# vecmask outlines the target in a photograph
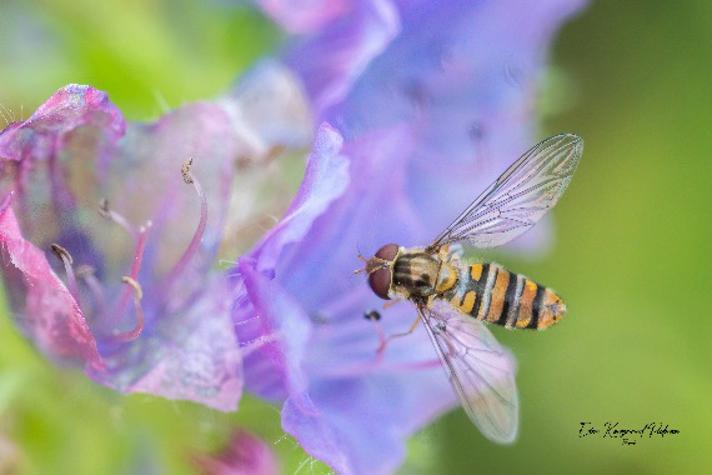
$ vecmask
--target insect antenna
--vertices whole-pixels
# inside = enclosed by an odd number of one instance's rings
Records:
[[[357,244],[357,258],[360,260],[364,263],[364,267],[354,270],[352,274],[357,275],[366,271],[367,267],[368,259],[364,257],[360,250],[360,249]]]
[[[357,248],[357,258],[365,264],[364,267],[354,270],[353,273],[355,275],[365,272],[369,275],[378,270],[387,266],[388,265],[388,261],[382,258],[375,256],[367,259]]]
[[[354,275],[356,275],[366,271],[368,262],[368,259],[366,258],[359,252],[356,257],[364,263],[364,267],[356,269],[353,272]]]

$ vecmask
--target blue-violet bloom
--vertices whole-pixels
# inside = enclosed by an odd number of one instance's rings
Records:
[[[455,215],[531,144],[534,129],[533,102],[549,42],[559,24],[583,5],[581,0],[550,0],[524,6],[518,2],[373,1],[349,2],[327,22],[315,21],[316,29],[298,28],[301,35],[285,49],[285,60],[303,81],[318,120],[326,122],[318,131],[302,186],[285,216],[235,267],[235,284],[240,295],[234,314],[237,336],[244,342],[277,336],[243,360],[247,388],[265,398],[282,403],[282,425],[309,453],[344,474],[391,474],[404,459],[406,438],[455,404],[455,396],[423,330],[392,343],[382,358],[375,357],[381,336],[406,330],[416,313],[406,302],[384,309],[380,328],[363,318],[364,312],[382,306],[361,278],[353,277],[357,252],[372,253],[388,241],[407,246],[426,245]]]

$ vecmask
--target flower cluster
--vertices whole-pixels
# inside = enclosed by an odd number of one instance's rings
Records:
[[[524,7],[515,2],[412,2],[381,0],[298,3],[263,0],[260,6],[293,35],[280,54],[281,62],[261,62],[222,98],[183,106],[150,124],[128,124],[104,93],[83,85],[62,88],[25,121],[12,124],[0,133],[0,264],[17,325],[50,357],[80,363],[94,380],[123,392],[147,392],[170,398],[194,400],[221,410],[235,410],[243,388],[282,405],[282,425],[308,452],[344,474],[390,474],[404,458],[404,439],[453,405],[456,399],[424,334],[392,344],[382,357],[375,357],[380,334],[404,330],[415,315],[407,303],[388,308],[377,326],[362,315],[380,304],[362,280],[353,276],[358,251],[371,252],[387,242],[422,246],[529,144],[532,130],[532,101],[548,44],[557,26],[581,6],[581,0],[549,0]],[[313,140],[301,186],[281,218],[245,255],[237,256],[238,237],[249,236],[256,220],[281,206],[265,207],[257,192],[265,177],[280,173],[275,155],[306,147]],[[228,269],[220,268],[220,258],[236,263]]]

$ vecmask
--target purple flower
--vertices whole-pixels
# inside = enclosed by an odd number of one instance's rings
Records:
[[[238,430],[233,433],[227,446],[217,454],[208,456],[204,455],[194,456],[194,463],[200,469],[200,473],[206,475],[278,475],[280,471],[276,455],[266,443],[255,436],[243,430]]]
[[[332,123],[321,127],[308,163],[306,178],[285,218],[237,265],[235,283],[239,296],[234,316],[238,336],[242,342],[263,340],[265,345],[244,357],[247,388],[270,400],[283,402],[282,419],[284,429],[296,437],[307,451],[343,474],[390,474],[404,458],[404,439],[455,404],[455,396],[423,331],[394,342],[381,360],[376,357],[380,333],[404,332],[416,314],[407,302],[384,310],[381,329],[363,318],[364,312],[381,305],[362,279],[353,277],[357,251],[372,252],[389,241],[407,246],[424,245],[531,143],[533,97],[548,43],[557,26],[583,3],[579,1],[553,0],[524,6],[514,2],[449,2],[445,5],[423,2],[357,2],[348,21],[332,20],[306,36],[285,54],[289,63],[302,78],[320,119]],[[354,63],[349,53],[359,44],[373,53]],[[367,28],[386,25],[379,33]],[[376,49],[373,37],[381,40]]]
[[[95,380],[123,392],[146,392],[177,399],[189,399],[223,410],[235,410],[243,386],[241,354],[232,330],[230,303],[233,299],[226,274],[215,267],[227,234],[234,237],[251,217],[232,212],[237,167],[253,175],[276,149],[306,146],[311,134],[310,115],[297,83],[285,69],[269,62],[255,68],[231,93],[215,101],[190,104],[173,111],[151,124],[128,124],[104,93],[86,86],[70,85],[58,91],[26,121],[9,125],[0,135],[0,263],[16,322],[43,352],[54,358],[80,363]]]

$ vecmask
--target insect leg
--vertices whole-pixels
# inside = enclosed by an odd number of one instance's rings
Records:
[[[384,303],[383,304],[383,309],[386,310],[391,307],[403,301],[399,298],[397,299],[395,299],[387,301]]]
[[[393,334],[381,340],[377,353],[378,357],[382,356],[386,349],[388,344],[394,339],[407,336],[413,333],[416,329],[420,321],[420,315],[414,321],[406,332],[402,332]]]

